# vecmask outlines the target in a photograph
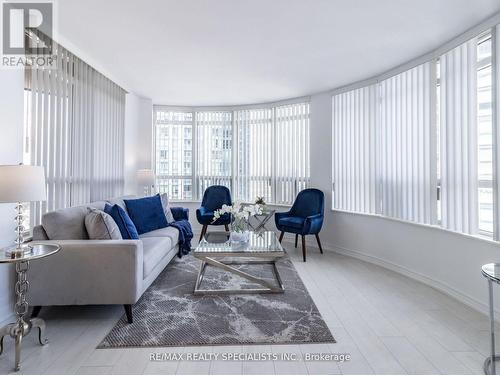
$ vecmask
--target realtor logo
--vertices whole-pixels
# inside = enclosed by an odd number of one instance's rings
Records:
[[[36,39],[29,36],[30,31],[34,35],[40,35],[40,33],[49,38],[48,40],[52,40],[53,18],[53,4],[48,2],[44,3],[3,2],[3,23],[2,27],[3,35],[3,55],[50,55],[52,51],[51,43],[46,43],[36,37]]]

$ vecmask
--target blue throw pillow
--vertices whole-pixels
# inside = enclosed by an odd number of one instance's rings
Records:
[[[155,196],[129,200],[124,200],[131,219],[135,225],[139,234],[145,233],[162,228],[167,227],[168,223],[163,208],[160,195],[158,194]]]
[[[127,213],[123,208],[116,204],[112,206],[106,203],[104,210],[104,212],[108,214],[113,218],[117,225],[121,234],[123,239],[139,239],[139,235],[135,226],[131,219]]]

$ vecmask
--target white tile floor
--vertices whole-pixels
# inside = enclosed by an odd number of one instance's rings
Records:
[[[449,375],[482,374],[482,364],[488,352],[488,319],[465,305],[427,286],[390,271],[358,260],[328,252],[321,256],[316,248],[309,248],[307,263],[302,263],[300,252],[287,244],[288,251],[297,269],[336,340],[336,344],[278,345],[216,347],[164,348],[155,350],[183,352],[283,352],[300,354],[307,353],[351,353],[352,361],[342,363],[322,362],[225,362],[221,361],[199,362],[149,362],[149,355],[153,348],[94,350],[123,312],[122,306],[79,307],[46,309],[41,315],[47,320],[50,344],[45,347],[37,346],[34,334],[24,340],[22,369],[20,374],[53,375],[107,375],[230,374],[284,375],[301,374],[387,375],[396,374],[425,375],[444,374]],[[5,338],[6,351],[0,358],[0,374],[10,373],[13,363],[13,351],[11,339]]]

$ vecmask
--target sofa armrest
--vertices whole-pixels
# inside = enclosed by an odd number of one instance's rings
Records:
[[[53,305],[121,304],[134,304],[140,297],[142,292],[143,274],[143,246],[141,240],[63,240],[59,241],[34,241],[33,244],[42,243],[55,243],[61,246],[61,250],[54,255],[31,262],[28,277],[30,284],[29,298],[30,304],[42,306]]]
[[[189,220],[189,209],[181,207],[171,207],[171,211],[174,219],[176,221],[185,220]]]

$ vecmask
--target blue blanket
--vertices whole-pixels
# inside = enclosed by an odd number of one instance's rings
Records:
[[[168,225],[179,229],[179,251],[177,255],[180,259],[183,255],[187,255],[191,249],[191,242],[193,235],[192,228],[188,220],[180,220],[178,221],[172,222]]]

